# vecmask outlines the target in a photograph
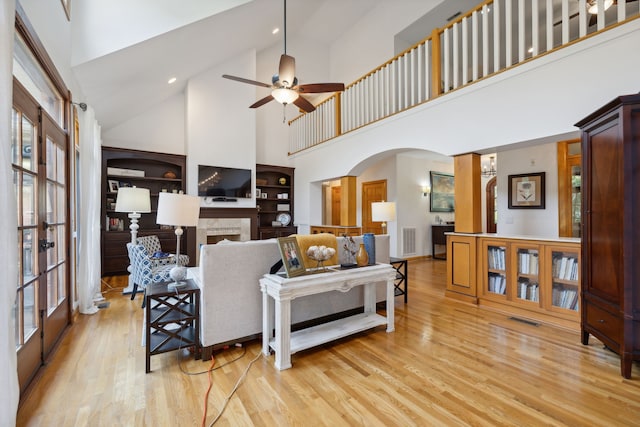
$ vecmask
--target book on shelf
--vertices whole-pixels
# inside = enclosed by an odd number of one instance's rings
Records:
[[[536,252],[523,251],[518,253],[519,257],[519,272],[523,274],[538,275],[538,253]]]
[[[552,262],[552,273],[553,277],[561,280],[565,280],[576,281],[578,278],[578,269],[579,269],[577,257],[567,256],[554,256]]]
[[[504,270],[505,268],[505,249],[500,247],[496,247],[490,246],[488,249],[488,264],[489,268],[493,269]]]
[[[558,287],[554,286],[552,290],[552,303],[554,306],[570,310],[577,311],[578,309],[579,294],[577,289]]]

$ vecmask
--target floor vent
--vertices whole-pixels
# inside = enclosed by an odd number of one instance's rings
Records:
[[[536,327],[540,325],[539,323],[525,319],[515,317],[511,317],[508,319],[512,320],[527,324],[529,325],[536,326]]]
[[[403,256],[412,255],[416,255],[416,228],[414,227],[402,228],[402,242]]]

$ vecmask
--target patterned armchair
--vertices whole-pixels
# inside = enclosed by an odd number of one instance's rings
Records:
[[[134,299],[139,287],[145,290],[147,285],[170,280],[170,271],[175,265],[175,255],[161,258],[153,258],[154,253],[161,252],[161,247],[159,239],[156,235],[138,237],[136,245],[127,242],[127,248],[132,269],[131,273],[133,284],[131,299]],[[186,255],[179,255],[179,265],[186,266],[189,262],[189,257]]]

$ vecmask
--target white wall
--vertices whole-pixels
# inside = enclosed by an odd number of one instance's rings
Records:
[[[224,64],[206,71],[190,80],[186,90],[186,124],[187,186],[188,194],[197,194],[197,164],[252,169],[255,173],[256,155],[256,129],[255,112],[247,107],[247,99],[254,99],[256,92],[254,86],[244,84],[230,85],[228,80],[220,78],[222,74],[227,73],[248,78],[255,78],[256,58],[255,51],[249,51]],[[238,199],[237,202],[202,202],[202,206],[213,207],[255,207],[255,199]]]
[[[91,0],[92,1],[71,1],[72,6],[74,47],[73,56],[73,64],[81,63],[127,47],[209,16],[246,3],[251,0],[193,0],[178,2],[171,0]],[[41,5],[48,3],[60,6],[59,1],[42,2],[41,0],[30,0]]]
[[[502,235],[516,235],[546,237],[558,237],[559,228],[558,203],[557,144],[551,143],[515,150],[503,151],[499,153],[499,166],[497,178],[498,233]],[[508,175],[516,175],[538,172],[545,172],[545,209],[508,209]]]
[[[422,187],[426,185],[431,187],[429,171],[453,173],[453,159],[449,157],[424,151],[410,151],[396,156],[397,184],[397,222],[395,231],[397,235],[397,255],[403,256],[402,228],[416,228],[416,256],[432,255],[431,238],[431,225],[436,223],[436,216],[445,221],[454,221],[455,213],[442,213],[430,212],[430,198],[423,196]]]
[[[184,94],[180,93],[148,110],[144,113],[103,132],[102,137],[104,146],[116,147],[176,154],[186,154],[185,139],[185,99]]]
[[[348,84],[379,66],[394,56],[394,36],[418,18],[430,10],[443,0],[423,0],[419,1],[390,1],[382,3],[372,9],[363,12],[362,18],[353,24],[349,31],[345,32],[331,47],[330,75],[332,80],[341,81]]]

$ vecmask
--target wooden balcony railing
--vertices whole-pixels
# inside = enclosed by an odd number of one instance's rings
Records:
[[[605,0],[597,0],[598,12],[594,14],[587,13],[587,0],[487,0],[441,29],[436,29],[426,38],[347,86],[344,92],[335,94],[319,104],[314,112],[301,115],[290,121],[289,153],[293,154],[429,101],[439,96],[489,77],[503,71],[640,17],[640,0],[617,0],[608,10],[604,10]]]

